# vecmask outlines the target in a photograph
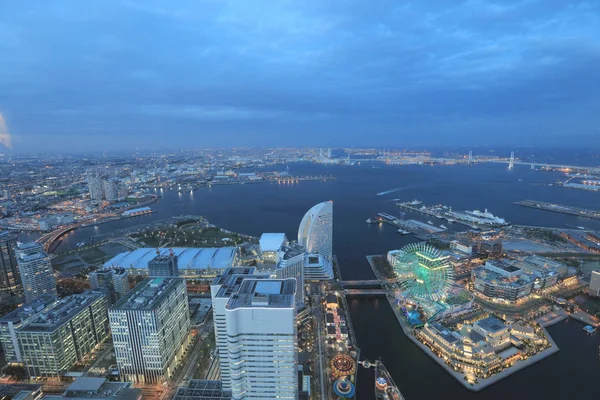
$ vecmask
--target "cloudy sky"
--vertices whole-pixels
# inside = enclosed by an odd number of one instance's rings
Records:
[[[177,147],[390,145],[394,146],[465,144],[561,144],[584,141],[600,146],[600,1],[427,0],[410,2],[377,0],[172,0],[3,0],[0,5],[0,114],[4,117],[15,150],[72,150]]]

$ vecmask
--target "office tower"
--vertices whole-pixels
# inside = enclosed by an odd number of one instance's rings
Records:
[[[175,277],[179,276],[178,269],[178,258],[170,248],[168,255],[162,255],[158,249],[156,250],[157,256],[148,262],[148,270],[149,276],[154,277]]]
[[[0,318],[0,341],[2,345],[5,360],[10,364],[22,363],[23,359],[19,347],[17,336],[17,331],[57,299],[52,296],[43,296],[30,303],[22,306],[1,317]]]
[[[232,294],[226,306],[226,330],[231,372],[231,384],[232,400],[250,399],[298,399],[297,356],[297,328],[295,298],[296,281],[293,279],[277,280],[244,279],[237,293]]]
[[[238,290],[244,279],[250,277],[255,278],[268,279],[269,275],[254,275],[256,271],[255,268],[243,267],[227,268],[221,275],[215,278],[211,284],[211,294],[216,347],[218,351],[221,375],[224,390],[231,390],[231,377],[225,318],[225,309],[228,301],[232,294]]]
[[[102,189],[103,197],[108,201],[115,201],[118,199],[119,195],[118,185],[118,181],[114,179],[107,179],[102,181]]]
[[[17,289],[20,283],[20,276],[15,254],[15,249],[17,241],[16,236],[11,234],[8,232],[0,232],[0,291],[8,291]]]
[[[275,263],[277,258],[278,253],[283,246],[287,245],[288,242],[285,233],[263,233],[260,238],[259,243],[262,258],[263,262],[268,263]]]
[[[53,271],[49,257],[45,252],[42,245],[34,242],[28,243],[17,242],[17,260],[26,302],[31,302],[40,297],[46,295],[50,295],[57,296],[56,283]]]
[[[103,189],[102,180],[99,176],[91,174],[87,176],[87,182],[91,200],[103,200]]]
[[[130,289],[127,270],[121,267],[105,267],[89,273],[90,282],[92,289],[101,289],[106,291],[109,295],[109,303],[114,304],[117,300],[126,295]]]
[[[116,358],[121,379],[138,383],[156,384],[171,379],[177,366],[182,360],[190,340],[190,320],[186,284],[185,280],[176,278],[147,278],[109,309],[109,318]]]
[[[275,276],[280,279],[292,278],[296,279],[296,305],[299,310],[304,308],[304,301],[305,261],[306,253],[304,247],[297,244],[290,244],[290,245],[282,247],[278,254],[278,258],[277,267],[275,272]]]
[[[327,201],[313,206],[304,216],[300,224],[298,234],[298,243],[306,248],[308,253],[318,253],[324,256],[327,260],[331,260],[332,256],[333,213],[333,201]]]
[[[76,362],[80,361],[109,336],[107,312],[108,303],[104,292],[87,291],[81,294],[73,295],[54,302],[30,319],[17,330],[17,338],[23,363],[31,377],[58,377],[62,373],[69,370]]]

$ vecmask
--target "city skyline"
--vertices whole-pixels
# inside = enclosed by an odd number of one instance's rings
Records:
[[[126,1],[115,3],[63,1],[59,4],[38,3],[33,7],[15,3],[5,7],[0,18],[0,73],[0,112],[8,127],[0,129],[0,137],[17,152],[25,151],[205,147],[252,146],[382,146],[483,143],[532,145],[541,142],[558,145],[580,140],[595,146],[600,145],[595,112],[600,100],[591,83],[597,81],[599,6],[583,2],[504,2],[474,1],[449,4],[397,4],[385,1],[373,8],[355,0],[341,7],[334,3],[262,3],[249,7],[241,0],[217,3],[181,1],[166,8],[158,2]]]

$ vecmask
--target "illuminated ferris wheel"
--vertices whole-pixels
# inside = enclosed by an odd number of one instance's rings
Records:
[[[438,301],[446,298],[450,290],[454,280],[454,270],[448,261],[448,257],[442,255],[439,250],[424,242],[420,243],[413,243],[404,247],[395,254],[396,261],[392,265],[400,281],[401,288],[405,295],[419,299],[434,301]]]

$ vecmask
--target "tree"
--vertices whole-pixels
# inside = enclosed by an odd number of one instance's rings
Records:
[[[4,370],[4,373],[10,376],[14,379],[18,381],[26,380],[27,376],[27,372],[25,368],[21,366],[8,365]]]

